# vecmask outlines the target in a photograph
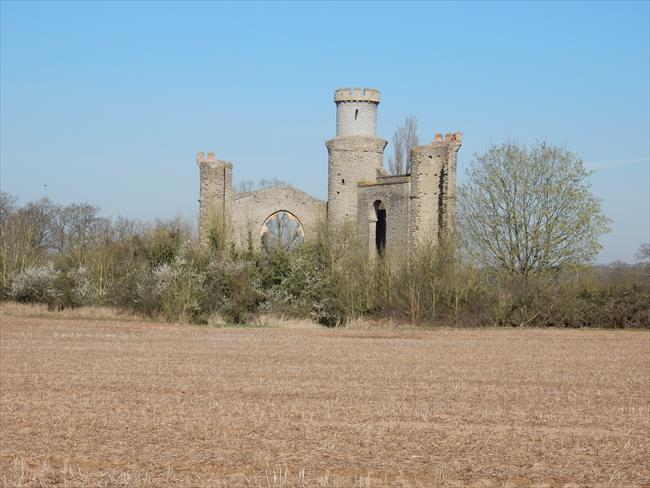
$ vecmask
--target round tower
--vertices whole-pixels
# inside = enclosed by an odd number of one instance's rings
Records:
[[[335,91],[334,98],[337,109],[336,137],[326,141],[329,156],[328,161],[328,194],[327,223],[329,229],[339,228],[347,222],[357,225],[358,191],[358,183],[365,181],[375,181],[378,173],[382,170],[384,156],[383,152],[387,142],[376,137],[377,108],[380,101],[380,93],[377,89],[361,88],[343,88]]]
[[[334,99],[336,104],[337,111],[336,128],[336,137],[353,136],[359,136],[376,137],[377,108],[380,101],[380,92],[375,89],[346,88],[336,90]]]

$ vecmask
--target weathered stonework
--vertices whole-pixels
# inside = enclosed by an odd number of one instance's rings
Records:
[[[216,228],[237,246],[259,248],[263,225],[268,217],[279,211],[289,212],[302,224],[306,241],[316,236],[320,224],[326,221],[328,232],[335,232],[347,223],[356,227],[360,240],[371,256],[390,254],[407,255],[420,245],[436,245],[442,239],[453,234],[455,222],[456,176],[456,156],[461,144],[461,133],[437,135],[432,143],[413,148],[410,153],[411,174],[402,175],[386,175],[383,169],[384,151],[387,141],[376,137],[376,117],[380,94],[378,90],[370,89],[347,88],[336,90],[334,98],[337,108],[336,137],[325,142],[328,153],[328,203],[318,200],[297,189],[286,187],[279,187],[241,194],[234,194],[232,184],[232,163],[216,160],[213,153],[199,153],[197,159],[200,169],[200,212],[199,231],[201,242],[208,242],[210,228]]]
[[[285,211],[295,216],[299,221],[303,228],[305,239],[313,239],[318,233],[319,225],[325,221],[326,209],[325,202],[318,200],[299,190],[289,187],[276,187],[248,193],[236,194],[232,204],[231,222],[235,223],[234,228],[234,241],[241,247],[245,246],[260,249],[262,227],[268,217],[278,211]]]
[[[456,154],[460,147],[462,134],[446,134],[444,138],[438,133],[431,144],[414,147],[410,153],[411,175],[411,209],[410,213],[411,229],[410,249],[412,250],[419,245],[435,245],[453,230],[455,219],[456,175]]]
[[[215,226],[224,236],[229,233],[227,222],[233,197],[232,184],[232,163],[215,159],[214,153],[208,152],[207,157],[201,152],[196,155],[200,171],[200,208],[199,235],[200,241],[205,243],[208,238],[208,231]]]
[[[350,137],[346,136],[332,139],[326,142],[329,155],[328,182],[328,209],[327,220],[329,228],[341,226],[347,222],[353,222],[357,220],[358,203],[358,184],[365,181],[374,181],[383,166],[383,152],[387,141],[371,137],[363,136]]]

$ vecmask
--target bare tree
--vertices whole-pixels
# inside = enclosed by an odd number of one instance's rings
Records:
[[[565,148],[539,143],[530,148],[513,143],[506,143],[499,146],[491,146],[484,155],[476,155],[468,174],[469,181],[459,189],[458,199],[459,227],[470,252],[487,264],[524,276],[562,267],[569,264],[582,264],[592,261],[601,248],[598,237],[609,230],[609,219],[602,214],[600,201],[591,194],[590,185],[585,179],[591,174],[584,168],[582,160]]]
[[[409,115],[406,119],[403,126],[399,126],[396,130],[392,139],[394,150],[394,154],[388,158],[388,170],[390,174],[397,175],[406,174],[410,173],[410,164],[409,155],[410,149],[418,145],[417,126],[417,120],[415,116]]]
[[[304,232],[300,223],[297,218],[288,212],[280,211],[268,218],[264,225],[262,236],[262,249],[268,254],[279,251],[290,251],[295,249],[304,241]]]
[[[17,198],[13,195],[9,193],[5,192],[0,192],[0,230],[4,225],[8,219],[14,212],[16,208],[16,204]]]
[[[292,185],[286,182],[275,177],[271,179],[260,179],[257,183],[252,180],[243,180],[235,185],[235,192],[240,193],[246,193],[264,189],[272,188],[276,187],[283,186],[291,187]]]
[[[637,260],[638,263],[646,264],[650,264],[650,243],[644,243],[639,247],[638,251],[635,256]]]
[[[4,286],[12,275],[23,270],[28,266],[42,261],[52,250],[52,223],[60,207],[45,197],[37,202],[30,202],[19,208],[15,208],[15,199],[3,195],[2,204],[2,226],[0,240],[0,253],[1,281],[0,285]]]
[[[62,237],[61,246],[58,250],[60,252],[67,252],[76,258],[78,263],[82,263],[88,250],[97,245],[110,239],[111,225],[109,220],[98,215],[99,211],[98,207],[87,204],[72,204],[63,208],[58,214],[58,221],[62,230],[61,237]]]
[[[234,189],[236,193],[247,193],[251,192],[255,190],[255,182],[252,180],[243,180],[236,184]]]
[[[262,179],[258,182],[257,187],[259,189],[265,189],[283,186],[291,187],[291,184],[283,180],[277,178],[276,176],[271,179]]]

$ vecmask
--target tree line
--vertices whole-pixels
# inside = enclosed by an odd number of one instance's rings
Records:
[[[588,185],[588,174],[579,157],[564,148],[541,142],[530,148],[508,142],[474,157],[466,182],[458,192],[458,228],[455,237],[433,248],[424,243],[409,260],[386,258],[369,261],[351,228],[333,236],[322,230],[315,240],[297,246],[236,249],[221,239],[212,239],[209,246],[199,246],[192,225],[180,219],[149,222],[101,217],[98,207],[87,204],[57,205],[46,198],[20,206],[7,192],[0,196],[0,296],[4,299],[45,303],[55,308],[88,305],[113,306],[156,317],[200,323],[245,322],[261,312],[311,318],[327,326],[340,325],[357,316],[428,326],[650,327],[650,264],[648,244],[641,247],[637,263],[597,266],[592,263],[600,248],[598,238],[610,225]]]

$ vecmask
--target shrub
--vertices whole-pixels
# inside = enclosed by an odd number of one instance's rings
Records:
[[[29,267],[14,277],[11,283],[9,292],[9,296],[13,299],[20,302],[36,302],[45,303],[49,305],[54,305],[61,300],[63,294],[57,287],[57,281],[60,277],[62,273],[55,269],[53,263],[48,263],[44,265]]]
[[[200,315],[201,310],[199,304],[199,300],[205,275],[194,269],[192,263],[181,257],[177,257],[172,264],[163,264],[153,269],[153,295],[159,302],[161,311],[168,320],[175,320],[184,319],[192,321],[196,321]]]
[[[250,256],[233,253],[227,253],[213,259],[207,267],[200,307],[203,316],[202,320],[207,320],[207,316],[217,313],[230,321],[237,323],[245,322],[258,308],[262,300],[261,283],[259,271],[255,262]]]
[[[112,305],[141,314],[204,323],[216,315],[230,322],[244,322],[260,311],[315,320],[326,326],[337,326],[361,315],[426,326],[618,327],[650,327],[650,266],[643,256],[638,264],[613,263],[606,266],[564,267],[531,274],[514,273],[487,267],[478,267],[455,247],[444,242],[435,247],[422,247],[406,261],[396,255],[370,260],[361,248],[353,228],[344,228],[325,237],[324,229],[315,238],[295,249],[262,253],[253,250],[252,231],[248,250],[238,252],[223,236],[211,235],[204,247],[191,238],[190,226],[179,220],[147,224],[119,219],[112,223],[94,217],[87,228],[76,226],[77,235],[93,234],[92,239],[65,239],[61,242],[81,242],[82,246],[61,245],[50,231],[41,234],[49,238],[36,244],[21,240],[21,225],[33,223],[40,214],[44,226],[62,209],[45,200],[24,215],[6,221],[2,239],[14,238],[16,245],[0,257],[2,296],[23,302],[42,302],[51,306]]]

